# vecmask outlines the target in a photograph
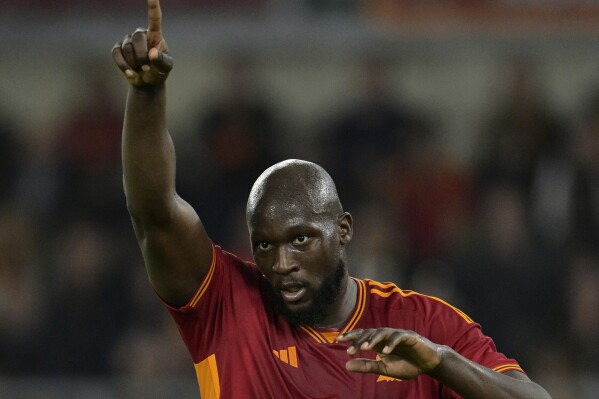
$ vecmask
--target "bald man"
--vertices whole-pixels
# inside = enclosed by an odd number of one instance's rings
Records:
[[[250,193],[246,212],[254,263],[243,261],[212,242],[194,209],[176,194],[175,183],[175,153],[167,127],[165,82],[174,64],[161,31],[161,12],[158,0],[148,0],[148,28],[136,30],[112,47],[113,58],[129,84],[123,134],[123,171],[127,205],[152,285],[175,320],[195,365],[202,399],[225,398],[546,398],[550,395],[526,376],[517,362],[497,351],[492,340],[482,334],[479,326],[464,313],[440,299],[401,289],[394,284],[353,278],[348,275],[346,248],[352,237],[352,216],[343,210],[331,177],[320,166],[301,160],[286,160],[267,169],[256,181]]]

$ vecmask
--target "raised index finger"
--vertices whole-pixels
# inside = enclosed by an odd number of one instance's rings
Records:
[[[162,15],[159,0],[147,0],[148,8],[148,32],[154,32],[161,33],[161,23]]]

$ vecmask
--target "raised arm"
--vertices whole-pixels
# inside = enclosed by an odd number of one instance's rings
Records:
[[[124,186],[128,208],[151,282],[158,294],[169,304],[176,307],[184,305],[193,295],[210,266],[212,253],[211,243],[198,216],[191,206],[177,195],[175,187],[175,153],[172,140],[166,126],[166,101],[165,82],[174,64],[161,30],[162,15],[159,0],[148,0],[148,28],[136,30],[114,46],[112,50],[113,59],[129,83],[123,130],[122,151]]]
[[[412,331],[387,328],[366,330],[355,330],[339,336],[336,341],[351,343],[347,353],[354,355],[361,351],[374,350],[379,356],[379,360],[360,359],[358,358],[349,360],[345,367],[350,371],[362,373],[374,373],[400,379],[413,379],[422,374],[428,374],[467,399],[551,399],[548,393],[540,386],[532,381],[524,374],[518,371],[509,371],[504,374],[496,372],[470,361],[447,346],[438,345]]]

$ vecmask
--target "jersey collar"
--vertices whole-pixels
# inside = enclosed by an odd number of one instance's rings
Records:
[[[362,316],[366,307],[366,285],[365,281],[351,277],[356,283],[358,289],[357,292],[357,298],[355,307],[351,317],[343,328],[315,328],[305,325],[299,325],[300,328],[319,343],[334,343],[337,335],[352,331]]]

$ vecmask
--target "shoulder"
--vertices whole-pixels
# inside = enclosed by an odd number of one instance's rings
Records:
[[[515,360],[506,358],[504,354],[498,353],[492,339],[482,333],[480,325],[472,320],[468,315],[455,306],[440,298],[410,290],[403,290],[393,283],[383,283],[371,280],[363,280],[367,288],[369,304],[369,321],[375,326],[383,326],[414,331],[438,344],[449,346],[467,358],[494,370],[501,371],[512,369],[520,370]]]
[[[415,324],[425,324],[440,323],[463,324],[467,325],[474,324],[474,321],[465,313],[458,308],[441,298],[406,289],[402,289],[394,283],[388,282],[380,282],[368,279],[364,279],[372,308],[377,308],[393,314],[401,314],[401,318],[405,321],[413,319]]]
[[[212,306],[217,306],[213,301],[220,301],[225,297],[229,297],[225,292],[233,292],[238,296],[242,296],[243,293],[249,293],[260,288],[263,278],[262,274],[252,262],[246,261],[214,244],[211,265],[206,275],[197,289],[195,294],[185,308],[197,308],[203,303]]]
[[[213,273],[217,282],[217,286],[221,290],[229,286],[235,291],[239,291],[245,287],[251,290],[259,288],[263,285],[265,279],[263,275],[254,263],[248,260],[245,260],[234,254],[223,249],[215,244],[214,249],[214,260]]]
[[[225,269],[224,272],[234,272],[246,274],[258,277],[262,277],[262,275],[255,264],[250,261],[241,259],[240,257],[223,249],[219,245],[214,245],[213,267],[214,269],[221,268]]]

